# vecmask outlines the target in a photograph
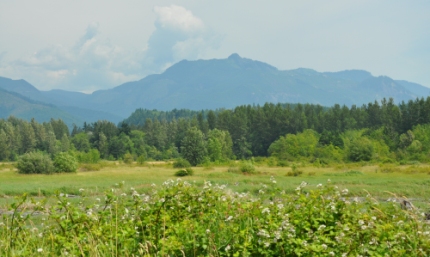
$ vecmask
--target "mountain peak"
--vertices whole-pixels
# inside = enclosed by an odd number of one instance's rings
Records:
[[[229,59],[236,60],[243,59],[236,53],[231,54],[228,58]]]

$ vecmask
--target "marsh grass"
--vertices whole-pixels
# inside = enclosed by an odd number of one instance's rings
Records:
[[[258,173],[242,173],[240,163],[232,163],[233,167],[214,165],[210,167],[194,167],[194,176],[183,179],[202,183],[207,180],[216,183],[233,185],[234,189],[241,192],[252,192],[271,176],[276,177],[278,186],[286,191],[293,191],[297,184],[306,181],[311,188],[330,179],[338,187],[348,187],[351,193],[360,196],[370,193],[375,196],[387,197],[389,191],[403,197],[420,198],[430,196],[430,177],[428,173],[430,169],[429,165],[406,165],[396,166],[392,164],[376,165],[355,165],[345,164],[344,166],[320,167],[298,163],[294,165],[304,173],[300,176],[284,176],[293,169],[291,164],[290,167],[268,166],[264,164],[253,164]],[[177,169],[172,168],[172,163],[158,162],[146,162],[143,166],[135,163],[129,164],[114,162],[106,162],[101,164],[100,171],[80,171],[72,174],[28,175],[18,174],[13,168],[13,163],[0,164],[0,179],[1,183],[0,192],[0,204],[8,197],[20,195],[27,193],[32,196],[51,196],[57,191],[69,194],[78,194],[80,188],[85,188],[88,194],[96,196],[102,194],[116,184],[123,181],[128,186],[133,187],[142,192],[149,189],[151,184],[159,185],[168,179],[175,179],[174,173]],[[392,167],[393,172],[382,172],[382,167]]]

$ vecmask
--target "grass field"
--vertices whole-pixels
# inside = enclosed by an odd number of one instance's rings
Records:
[[[257,193],[262,188],[262,184],[269,184],[271,175],[276,179],[278,187],[291,194],[302,181],[306,181],[311,189],[320,183],[325,184],[329,180],[341,189],[347,188],[354,196],[366,196],[369,192],[372,196],[382,199],[394,196],[411,198],[425,205],[430,199],[430,176],[428,172],[430,168],[424,165],[407,166],[381,165],[354,165],[339,165],[331,167],[319,167],[299,165],[298,170],[302,171],[301,176],[286,176],[291,167],[269,167],[265,165],[256,166],[257,174],[247,175],[227,172],[228,166],[198,167],[194,168],[194,175],[182,179],[202,184],[206,181],[221,184],[226,184],[231,191]],[[0,164],[0,207],[13,201],[13,197],[27,193],[34,197],[52,195],[57,191],[69,194],[79,194],[79,189],[84,188],[88,194],[96,196],[102,194],[116,184],[124,182],[125,187],[132,187],[141,192],[149,189],[152,183],[158,185],[169,179],[177,179],[174,175],[176,169],[165,163],[148,163],[142,166],[120,164],[111,162],[105,165],[98,171],[80,171],[70,174],[38,175],[28,175],[18,174],[12,164]]]
[[[142,166],[103,162],[97,171],[86,171],[91,166],[83,165],[77,173],[48,175],[19,175],[11,164],[0,164],[0,249],[4,249],[6,256],[230,256],[234,254],[238,256],[429,256],[430,228],[425,214],[429,209],[430,174],[428,165],[395,165],[345,164],[328,167],[318,167],[296,163],[293,167],[269,167],[265,165],[255,165],[255,174],[238,173],[241,162],[232,162],[230,166],[195,167],[193,176],[182,177],[180,181],[173,175],[177,170],[169,163],[148,163]],[[406,196],[417,208],[402,209],[398,199]],[[14,197],[28,192],[33,199]],[[301,176],[287,176],[294,171]],[[54,192],[65,193],[53,197]]]

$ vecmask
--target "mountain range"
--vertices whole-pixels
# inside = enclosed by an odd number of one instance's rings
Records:
[[[20,118],[29,119],[33,117],[40,122],[55,118],[60,118],[70,125],[74,123],[80,126],[84,121],[91,122],[105,119],[116,123],[126,118],[138,108],[163,110],[182,109],[200,110],[204,109],[231,108],[245,104],[263,104],[267,102],[278,103],[310,103],[331,106],[335,104],[360,105],[391,97],[397,102],[430,96],[430,88],[414,83],[402,80],[394,80],[385,76],[376,77],[367,71],[359,70],[348,70],[337,72],[319,72],[309,69],[280,70],[266,63],[241,57],[236,53],[225,59],[219,59],[188,61],[184,60],[173,65],[161,74],[150,75],[138,81],[128,82],[108,90],[100,90],[89,94],[60,90],[40,91],[24,80],[16,80],[0,77],[0,119],[13,115]]]

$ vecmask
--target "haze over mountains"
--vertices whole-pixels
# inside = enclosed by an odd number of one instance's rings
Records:
[[[106,119],[116,123],[126,118],[139,108],[166,110],[187,108],[194,110],[224,108],[233,108],[241,104],[288,103],[310,103],[331,106],[335,104],[360,105],[384,98],[394,98],[395,102],[407,101],[419,97],[427,97],[430,93],[430,89],[421,85],[401,80],[394,80],[386,76],[374,77],[368,71],[352,70],[336,72],[319,72],[310,69],[280,70],[266,63],[243,58],[234,53],[226,59],[220,59],[189,61],[184,60],[175,64],[162,73],[148,76],[138,81],[129,82],[108,90],[101,90],[88,94],[60,90],[40,91],[24,80],[14,80],[0,77],[0,118],[6,118],[10,115],[29,120],[33,117],[40,122],[55,118],[60,118],[70,125],[74,123],[80,126],[84,121],[89,122]]]

